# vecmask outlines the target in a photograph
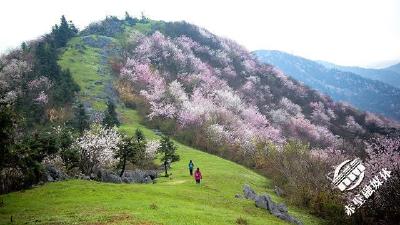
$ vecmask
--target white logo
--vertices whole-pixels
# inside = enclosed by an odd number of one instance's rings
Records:
[[[330,178],[329,175],[332,174],[332,173],[328,174],[328,180],[329,178],[332,182],[332,184],[340,190],[343,191],[347,191],[351,190],[355,188],[361,183],[363,179],[365,174],[364,175],[365,168],[362,164],[362,163],[361,159],[357,158],[353,160],[346,160],[337,166],[336,167],[333,173],[333,177],[334,178]]]
[[[356,158],[353,160],[346,160],[335,167],[335,170],[329,173],[326,177],[331,181],[335,188],[337,188],[342,191],[349,191],[355,188],[360,185],[364,178],[365,167],[364,167],[360,158]],[[375,174],[360,190],[359,192],[355,194],[351,201],[348,201],[344,208],[346,214],[350,216],[354,213],[356,209],[360,208],[372,195],[376,191],[391,177],[391,171],[386,168],[382,168],[379,172],[379,174]]]

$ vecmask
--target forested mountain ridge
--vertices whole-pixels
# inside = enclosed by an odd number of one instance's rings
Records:
[[[276,66],[295,79],[333,98],[334,100],[347,102],[360,109],[376,113],[398,120],[400,119],[400,89],[394,87],[388,84],[375,80],[368,79],[353,73],[344,71],[340,67],[334,66],[328,66],[326,62],[322,66],[320,62],[316,62],[300,57],[277,51],[255,51],[254,54],[258,57],[260,61]]]
[[[386,68],[377,69],[371,68],[366,68],[351,66],[345,66],[337,65],[332,63],[321,61],[316,61],[327,68],[331,69],[335,69],[356,74],[368,79],[379,81],[397,88],[400,88],[400,83],[399,79],[400,77],[399,64],[396,64],[392,66],[390,66]]]

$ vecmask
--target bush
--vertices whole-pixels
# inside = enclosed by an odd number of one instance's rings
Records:
[[[150,205],[150,209],[157,210],[158,208],[157,204],[153,203],[151,204]]]
[[[240,217],[236,219],[236,224],[243,225],[248,225],[248,224],[247,220],[241,217]]]
[[[113,37],[123,31],[123,28],[124,20],[121,20],[116,17],[112,16],[107,16],[106,19],[96,23],[91,23],[88,27],[81,31],[81,35],[83,36],[90,35],[102,35],[106,36]]]
[[[317,158],[311,156],[308,145],[305,145],[298,141],[291,140],[284,146],[282,150],[279,150],[270,146],[267,154],[256,153],[255,163],[257,168],[264,172],[268,177],[272,178],[273,184],[278,186],[283,189],[289,200],[300,207],[307,207],[316,215],[326,219],[333,224],[345,224],[349,222],[348,218],[344,213],[343,207],[344,207],[343,201],[337,191],[331,189],[330,182],[326,179],[326,175],[331,169],[329,164]]]
[[[358,224],[373,225],[377,224],[384,225],[398,224],[400,216],[400,192],[399,194],[400,186],[400,168],[392,171],[390,179],[382,186],[380,187],[379,191],[371,196],[361,208],[357,210],[354,216],[354,221]]]

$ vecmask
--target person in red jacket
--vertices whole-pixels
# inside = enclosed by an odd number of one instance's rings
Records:
[[[200,180],[202,179],[202,175],[198,167],[194,174],[194,177],[196,181],[196,184],[200,184]]]

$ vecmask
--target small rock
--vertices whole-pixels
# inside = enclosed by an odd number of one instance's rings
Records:
[[[46,177],[47,181],[48,182],[54,182],[54,181],[53,177],[49,174],[47,174],[47,179]]]
[[[283,196],[284,195],[284,191],[280,188],[277,186],[275,186],[274,191],[277,196]]]
[[[235,198],[241,198],[243,197],[239,194],[235,194]]]

